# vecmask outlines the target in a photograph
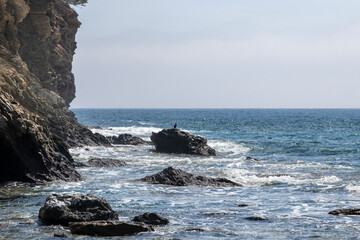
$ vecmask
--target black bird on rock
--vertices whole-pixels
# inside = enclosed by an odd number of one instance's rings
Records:
[[[174,128],[175,130],[177,127],[177,123],[175,121]]]

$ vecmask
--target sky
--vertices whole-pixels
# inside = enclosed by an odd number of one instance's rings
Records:
[[[82,24],[76,37],[78,47],[74,56],[73,69],[77,89],[76,98],[70,106],[74,108],[360,108],[360,0],[336,0],[187,0],[90,0],[86,6],[76,8]]]

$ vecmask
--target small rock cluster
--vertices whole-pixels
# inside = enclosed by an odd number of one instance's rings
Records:
[[[44,224],[48,225],[59,224],[70,228],[72,234],[78,234],[95,236],[119,236],[130,235],[142,232],[152,231],[154,225],[165,225],[170,222],[166,219],[161,217],[154,213],[147,213],[137,216],[133,219],[134,223],[128,222],[123,222],[118,220],[118,214],[114,211],[106,200],[90,194],[77,194],[73,195],[63,194],[53,194],[46,199],[45,203],[40,209],[38,217]]]

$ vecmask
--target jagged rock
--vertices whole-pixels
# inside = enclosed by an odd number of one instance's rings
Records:
[[[75,35],[80,23],[77,19],[77,14],[68,4],[61,0],[7,0],[0,4],[0,147],[1,151],[0,170],[0,182],[9,181],[24,181],[33,182],[59,180],[72,181],[80,180],[80,176],[73,167],[73,160],[68,151],[68,146],[99,145],[110,145],[107,139],[99,134],[93,134],[90,130],[78,123],[74,115],[68,108],[75,95],[74,77],[71,72],[73,55],[76,46]]]
[[[225,187],[238,187],[243,185],[234,182],[225,178],[209,178],[201,176],[194,176],[194,175],[172,167],[168,167],[161,172],[153,175],[142,178],[141,181],[143,181],[154,184],[161,184],[179,186],[186,186],[195,185],[204,186]]]
[[[93,221],[91,222],[69,222],[69,226],[71,233],[75,234],[95,236],[120,236],[131,235],[142,232],[152,231],[153,229],[148,226],[140,224],[135,224],[118,221]]]
[[[121,134],[118,136],[113,136],[107,137],[107,138],[111,144],[128,145],[136,145],[151,144],[151,142],[150,141],[146,141],[139,137],[136,137],[129,134]]]
[[[344,208],[342,209],[337,209],[329,212],[329,214],[334,215],[360,215],[360,208]]]
[[[154,213],[144,213],[144,214],[134,217],[132,221],[137,222],[146,223],[144,224],[153,225],[165,225],[169,224],[169,220],[165,218],[161,217],[158,215]]]
[[[87,194],[70,195],[66,194],[54,194],[49,196],[44,204],[39,211],[39,219],[45,224],[59,224],[67,226],[71,222],[95,221],[98,220],[118,220],[118,214],[114,211],[112,209],[110,205],[106,200],[93,195]]]
[[[41,119],[37,116],[31,116],[30,112],[21,106],[13,103],[14,98],[8,94],[0,90],[0,147],[1,151],[0,170],[0,182],[7,181],[15,181],[38,182],[56,180],[75,181],[80,179],[80,175],[75,170],[72,166],[73,159],[67,149],[66,145],[62,140],[51,133],[48,128],[41,126]]]
[[[120,167],[125,166],[127,165],[125,161],[115,159],[107,158],[91,158],[89,161],[85,162],[74,162],[75,167]]]
[[[157,151],[161,152],[170,153],[177,153],[192,154],[206,156],[215,156],[216,154],[215,150],[211,148],[211,147],[207,145],[207,140],[199,136],[192,135],[184,131],[181,131],[177,129],[164,129],[157,133],[153,132],[151,136],[151,140],[155,147]]]

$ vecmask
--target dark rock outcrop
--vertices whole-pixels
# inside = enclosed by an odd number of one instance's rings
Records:
[[[128,145],[138,145],[151,144],[151,142],[150,141],[146,141],[139,137],[136,137],[129,134],[121,134],[118,136],[113,136],[107,137],[107,138],[111,144]]]
[[[75,167],[120,167],[125,166],[127,165],[125,161],[115,159],[107,158],[91,158],[89,161],[85,162],[74,162]]]
[[[140,224],[135,224],[118,221],[93,221],[91,222],[73,222],[69,223],[69,227],[71,231],[71,233],[75,234],[95,236],[120,236],[131,235],[142,232],[152,231],[153,229],[148,226]]]
[[[169,220],[165,218],[161,217],[158,215],[154,213],[144,213],[144,214],[134,217],[132,221],[137,222],[146,223],[144,224],[153,225],[165,225],[169,224]]]
[[[9,181],[24,181],[33,182],[59,180],[72,181],[79,180],[80,176],[73,168],[73,160],[68,151],[68,146],[97,145],[110,145],[107,139],[99,134],[95,134],[77,122],[74,115],[68,108],[75,95],[74,77],[71,71],[71,64],[76,45],[75,38],[76,31],[80,25],[76,13],[68,4],[61,0],[7,0],[0,3],[0,147],[1,151],[0,166],[0,182]]]
[[[85,194],[73,195],[61,194],[54,194],[49,196],[44,204],[39,211],[39,219],[45,224],[59,224],[67,226],[71,222],[97,221],[98,220],[118,220],[118,214],[114,211],[112,209],[109,203],[104,199],[97,197],[93,195]]]
[[[168,167],[161,172],[153,175],[147,176],[140,180],[143,181],[154,184],[161,184],[179,186],[186,186],[195,185],[202,186],[225,187],[239,187],[243,185],[234,182],[225,178],[209,178],[201,176],[194,176],[194,175],[172,167]]]
[[[155,147],[157,151],[161,152],[170,153],[177,153],[192,154],[206,156],[215,156],[216,154],[215,150],[211,148],[211,147],[207,145],[207,140],[199,136],[192,135],[186,132],[175,129],[164,129],[157,133],[152,133],[151,140]]]
[[[337,209],[329,212],[329,214],[334,215],[360,215],[360,208],[344,208],[342,209]]]

